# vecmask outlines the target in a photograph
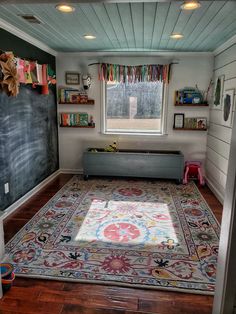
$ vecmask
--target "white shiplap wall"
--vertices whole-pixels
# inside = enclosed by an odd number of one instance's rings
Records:
[[[213,190],[222,203],[224,198],[227,174],[230,148],[230,142],[232,134],[232,127],[226,127],[222,125],[222,110],[210,108],[210,122],[207,140],[206,176],[208,184]],[[222,51],[215,55],[214,62],[214,81],[219,75],[224,75],[224,91],[230,89],[234,89],[236,94],[236,41]],[[235,103],[234,105],[233,111],[235,111]]]

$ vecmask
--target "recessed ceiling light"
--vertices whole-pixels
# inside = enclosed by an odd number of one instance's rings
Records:
[[[56,5],[56,9],[62,12],[66,13],[70,13],[76,10],[75,9],[73,6],[66,4],[61,4],[63,3]]]
[[[96,36],[87,34],[86,33],[83,37],[86,39],[91,40],[96,38]]]
[[[200,2],[197,0],[187,0],[181,5],[181,9],[184,10],[194,10],[200,8],[201,6]]]
[[[178,33],[173,33],[169,36],[174,39],[182,39],[184,36],[182,34]]]

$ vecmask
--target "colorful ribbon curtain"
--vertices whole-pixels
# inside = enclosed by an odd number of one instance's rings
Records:
[[[114,64],[100,63],[99,66],[99,80],[106,81],[114,81],[122,83],[150,82],[154,82],[158,81],[166,83],[169,83],[170,77],[171,64],[161,65],[142,65],[134,66]]]

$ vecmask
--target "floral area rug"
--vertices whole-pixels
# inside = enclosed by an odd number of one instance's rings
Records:
[[[186,185],[177,185],[171,182],[160,181],[92,179],[86,182],[75,176],[22,228],[6,246],[6,255],[5,260],[15,265],[15,274],[22,276],[80,282],[114,284],[119,285],[180,291],[203,294],[214,294],[219,236],[219,225],[194,183]]]

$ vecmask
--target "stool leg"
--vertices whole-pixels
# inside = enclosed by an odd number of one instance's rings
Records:
[[[186,166],[184,177],[183,184],[187,184],[188,180],[188,176],[189,168],[190,167]]]
[[[203,176],[201,170],[200,166],[198,169],[198,176],[200,184],[200,185],[204,185],[205,184]]]

